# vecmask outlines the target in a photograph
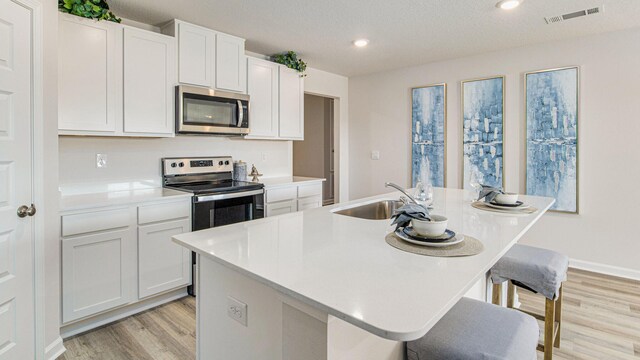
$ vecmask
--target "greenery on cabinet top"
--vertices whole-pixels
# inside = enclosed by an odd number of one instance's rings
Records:
[[[110,10],[106,0],[58,0],[58,5],[59,11],[86,18],[100,20],[105,20],[120,23],[121,19],[114,15]]]

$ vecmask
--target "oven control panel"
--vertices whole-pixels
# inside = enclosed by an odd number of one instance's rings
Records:
[[[208,157],[206,158],[166,158],[162,159],[163,171],[163,176],[172,175],[201,174],[233,172],[233,162],[232,157]]]

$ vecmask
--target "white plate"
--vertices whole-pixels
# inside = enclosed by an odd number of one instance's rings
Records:
[[[514,207],[515,206],[505,206],[488,202],[483,203],[489,207],[502,210],[513,211],[517,211],[529,208],[531,206],[523,203],[522,205]]]
[[[435,242],[427,242],[423,241],[415,240],[406,235],[402,230],[403,229],[399,229],[395,231],[396,236],[403,240],[417,245],[429,247],[446,247],[461,243],[464,239],[463,235],[458,233],[455,237],[447,241],[434,243]]]

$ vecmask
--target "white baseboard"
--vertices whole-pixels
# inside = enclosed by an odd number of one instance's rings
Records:
[[[63,340],[62,337],[58,337],[55,341],[48,345],[45,349],[45,354],[44,358],[48,360],[54,360],[56,359],[63,354],[66,350],[63,344]]]
[[[631,269],[614,266],[603,264],[580,260],[574,259],[570,259],[569,266],[573,268],[607,275],[624,278],[640,281],[640,271],[638,270]]]
[[[188,296],[186,287],[175,290],[147,299],[119,308],[87,318],[68,324],[63,325],[60,330],[62,338],[66,339],[70,337],[93,329],[124,318],[152,308],[181,298]]]

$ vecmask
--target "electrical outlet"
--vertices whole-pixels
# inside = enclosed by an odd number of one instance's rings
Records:
[[[371,160],[380,160],[380,151],[376,150],[372,150],[374,151],[371,151]]]
[[[228,295],[227,313],[229,317],[235,320],[246,327],[247,325],[247,304],[244,303]]]
[[[107,154],[96,154],[96,167],[99,168],[106,168],[107,166]]]

